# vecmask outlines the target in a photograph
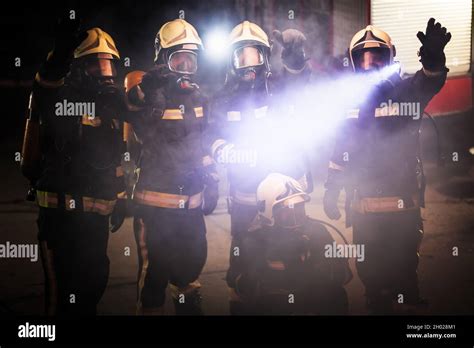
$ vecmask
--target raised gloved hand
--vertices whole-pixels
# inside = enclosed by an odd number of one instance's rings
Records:
[[[444,70],[445,68],[446,58],[444,52],[444,48],[451,39],[451,35],[446,28],[442,27],[440,23],[435,23],[435,18],[430,18],[427,24],[426,33],[420,32],[416,33],[418,38],[422,44],[419,51],[420,61],[425,69],[435,72]]]
[[[306,40],[305,35],[301,32],[295,29],[288,29],[282,32],[278,30],[273,30],[273,35],[275,39],[283,48],[281,55],[282,60],[285,65],[289,68],[295,70],[300,70],[305,66],[306,58],[304,48],[304,44]]]
[[[118,199],[116,203],[113,211],[110,217],[110,232],[114,233],[115,232],[119,230],[123,223],[126,217],[127,211],[127,200],[125,199]]]
[[[218,183],[219,181],[216,173],[207,174],[204,180],[205,182],[205,187],[203,193],[203,197],[202,210],[204,215],[210,215],[215,209],[217,205],[219,197]]]
[[[56,60],[60,61],[72,59],[74,51],[87,37],[87,33],[80,30],[80,19],[78,18],[71,19],[69,14],[58,19],[54,29],[55,40],[54,45],[53,56]]]
[[[323,207],[326,215],[332,220],[339,220],[341,216],[341,214],[337,205],[340,193],[340,190],[333,188],[328,188],[325,192],[323,199]]]

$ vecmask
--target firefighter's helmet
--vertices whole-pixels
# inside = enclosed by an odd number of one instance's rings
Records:
[[[244,90],[248,90],[262,86],[268,91],[268,79],[271,74],[270,64],[271,42],[263,29],[256,24],[248,21],[244,21],[234,27],[229,35],[228,42],[230,48],[231,56],[229,61],[226,79],[226,84],[231,84],[244,82]]]
[[[349,50],[350,58],[353,69],[356,70],[357,66],[357,59],[364,50],[377,49],[384,53],[386,65],[391,65],[396,54],[395,46],[392,43],[390,36],[386,32],[371,25],[368,25],[365,29],[361,30],[354,35],[350,43]]]
[[[291,208],[294,205],[309,201],[310,197],[303,189],[301,185],[297,180],[279,173],[271,173],[260,183],[257,189],[257,198],[259,215],[272,226],[274,223],[274,207],[280,204]]]
[[[258,43],[270,49],[270,42],[266,33],[256,24],[248,21],[244,21],[233,28],[229,36],[229,44],[232,46],[238,44],[242,42],[251,42]]]
[[[115,45],[114,41],[110,35],[99,28],[95,27],[87,31],[87,36],[85,40],[78,46],[74,52],[74,58],[80,58],[88,55],[95,54],[108,54],[112,55],[115,59],[120,59],[119,53]]]
[[[87,30],[87,36],[78,47],[74,51],[74,59],[71,71],[70,80],[75,83],[86,89],[94,89],[103,81],[112,79],[117,76],[115,61],[120,59],[120,55],[111,36],[98,27]]]
[[[232,69],[243,69],[251,67],[265,66],[265,70],[269,71],[269,58],[271,46],[270,42],[266,33],[257,25],[248,21],[244,21],[236,26],[231,32],[229,36],[229,42],[232,52]]]
[[[155,63],[160,63],[167,64],[169,58],[165,52],[176,51],[181,49],[195,51],[203,49],[203,44],[196,29],[188,22],[182,19],[175,19],[175,20],[165,23],[158,32],[155,39]]]

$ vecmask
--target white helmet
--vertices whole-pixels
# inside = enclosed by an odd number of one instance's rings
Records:
[[[386,32],[371,25],[368,25],[366,28],[359,31],[354,35],[350,43],[349,49],[349,53],[352,66],[354,70],[356,70],[355,53],[361,50],[373,48],[378,48],[386,50],[387,54],[387,65],[392,64],[396,53],[395,47],[392,42],[390,36]]]
[[[290,206],[295,204],[309,201],[310,197],[303,189],[301,185],[297,180],[279,173],[271,173],[260,183],[257,189],[257,200],[259,208],[259,216],[265,218],[264,220],[268,221],[270,225],[274,225],[273,207],[280,203],[284,203],[285,206]]]

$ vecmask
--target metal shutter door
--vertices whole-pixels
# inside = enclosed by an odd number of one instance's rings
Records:
[[[472,5],[471,0],[400,0],[396,1],[386,0],[371,0],[371,14],[372,24],[387,32],[391,37],[397,52],[395,59],[400,61],[403,73],[412,74],[421,68],[417,54],[421,44],[416,36],[417,31],[425,31],[427,22],[432,16],[451,32],[452,38],[446,47],[447,66],[450,70],[450,74],[462,74],[468,72],[470,68],[471,52],[471,33]]]

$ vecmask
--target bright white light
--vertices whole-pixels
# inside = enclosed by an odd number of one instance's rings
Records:
[[[284,139],[293,143],[298,143],[307,149],[326,141],[339,127],[346,118],[349,110],[359,108],[367,99],[379,83],[399,71],[399,66],[395,63],[380,70],[368,73],[360,74],[356,73],[344,76],[338,79],[327,79],[307,86],[301,90],[297,90],[283,98],[295,104],[298,110],[294,118],[288,119],[284,125],[279,125],[282,129],[270,129],[269,133],[273,135],[279,134],[278,141]]]
[[[207,35],[205,37],[204,41],[205,53],[211,60],[218,61],[222,61],[228,57],[228,32],[222,28],[218,28],[213,30]]]
[[[365,103],[378,84],[400,70],[399,66],[394,64],[377,71],[366,73],[356,73],[344,76],[337,79],[325,79],[302,88],[289,91],[284,95],[279,95],[277,100],[283,102],[270,112],[283,114],[279,115],[271,115],[267,118],[262,118],[257,126],[253,122],[243,123],[235,135],[239,142],[256,151],[259,163],[279,164],[287,166],[298,165],[299,153],[311,151],[316,147],[326,143],[335,133],[347,118],[348,110],[358,108]],[[290,117],[288,108],[290,102],[295,107]],[[245,147],[240,151],[249,151]]]

